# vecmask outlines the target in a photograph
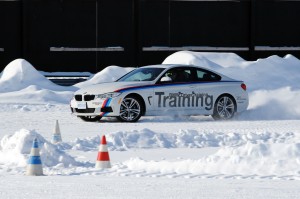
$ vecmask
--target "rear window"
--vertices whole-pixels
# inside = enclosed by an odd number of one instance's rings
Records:
[[[221,76],[218,75],[209,71],[198,69],[197,68],[196,76],[196,80],[199,81],[219,81],[221,80]]]

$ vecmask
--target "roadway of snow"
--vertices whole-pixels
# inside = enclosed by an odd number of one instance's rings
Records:
[[[94,198],[104,197],[109,198],[184,198],[299,198],[300,172],[300,96],[299,86],[296,80],[300,78],[300,61],[291,55],[281,58],[274,56],[254,62],[248,62],[234,54],[226,53],[197,53],[184,51],[173,54],[164,61],[168,63],[186,63],[199,64],[238,79],[244,79],[248,86],[250,99],[249,110],[241,115],[233,121],[217,122],[208,117],[201,116],[176,118],[166,117],[143,117],[137,124],[120,123],[110,118],[102,120],[98,123],[85,123],[71,115],[68,104],[73,92],[82,86],[116,79],[133,68],[108,67],[85,82],[71,87],[56,86],[47,80],[25,60],[16,60],[5,68],[0,79],[0,111],[1,115],[0,126],[0,198],[19,198],[20,194],[25,198],[81,198],[85,197]],[[41,156],[45,177],[29,177],[24,175],[31,144],[34,137],[38,138],[41,149]],[[94,168],[100,137],[104,133],[107,137],[108,145],[113,168],[104,170]],[[50,143],[56,119],[59,121],[63,142],[56,145]]]

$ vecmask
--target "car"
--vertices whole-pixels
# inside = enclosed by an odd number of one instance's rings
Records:
[[[81,89],[75,92],[70,104],[72,113],[85,121],[97,121],[104,117],[115,117],[122,122],[135,122],[139,120],[141,116],[155,116],[170,115],[174,116],[189,115],[210,115],[216,120],[228,120],[234,117],[236,113],[239,113],[246,110],[249,102],[247,90],[245,83],[228,77],[206,68],[197,66],[176,64],[166,65],[154,65],[139,67],[126,74],[115,82],[95,84]]]

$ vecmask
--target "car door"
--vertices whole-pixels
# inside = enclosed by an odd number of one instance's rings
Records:
[[[188,114],[194,108],[191,106],[192,100],[191,96],[192,94],[192,90],[197,86],[192,83],[193,78],[192,67],[176,67],[168,70],[164,74],[157,83],[154,89],[154,107],[156,111],[155,115],[167,115]],[[165,77],[169,77],[170,81],[162,82],[161,79]]]
[[[197,87],[194,87],[192,91],[193,95],[192,100],[192,105],[193,109],[192,114],[199,114],[208,115],[212,114],[214,105],[214,102],[218,96],[218,90],[221,90],[219,81],[222,80],[220,76],[210,71],[200,68],[196,68],[195,66],[194,70],[195,76],[194,82],[196,86]]]

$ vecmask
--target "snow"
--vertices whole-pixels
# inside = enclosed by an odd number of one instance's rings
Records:
[[[295,57],[291,55],[287,55],[283,58],[274,55],[264,59],[259,59],[256,61],[246,61],[237,55],[232,53],[204,53],[185,51],[180,51],[169,56],[162,62],[165,64],[189,64],[206,67],[226,75],[235,79],[242,80],[246,83],[249,91],[257,90],[262,88],[270,90],[291,86],[294,89],[299,89],[300,87],[297,81],[300,76],[300,60]]]
[[[71,165],[81,165],[74,158],[68,155],[64,152],[60,150],[54,145],[44,139],[41,135],[34,131],[30,131],[25,129],[20,129],[22,130],[16,132],[12,135],[6,135],[1,139],[0,152],[0,164],[7,167],[14,168],[14,164],[17,170],[20,170],[19,167],[25,167],[27,163],[26,164],[26,160],[28,159],[34,138],[38,139],[39,143],[41,159],[44,166],[49,167],[57,166],[58,164],[67,167]]]
[[[121,77],[125,74],[129,72],[135,68],[128,67],[128,68],[116,66],[109,66],[104,69],[96,74],[92,76],[86,81],[75,84],[74,86],[80,88],[91,85],[96,84],[107,82],[111,82],[115,81]]]
[[[11,62],[1,74],[0,83],[0,198],[19,198],[21,193],[23,198],[101,198],[271,198],[299,198],[300,174],[300,90],[298,81],[300,77],[300,60],[290,55],[283,57],[274,56],[249,62],[232,53],[202,53],[182,51],[167,57],[164,63],[175,63],[201,65],[237,79],[243,79],[248,87],[250,102],[248,110],[232,121],[218,122],[209,117],[199,116],[175,118],[169,117],[142,117],[138,123],[120,123],[112,118],[106,118],[97,123],[86,123],[71,115],[68,103],[74,91],[84,86],[115,80],[133,69],[110,66],[96,74],[87,81],[70,87],[57,86],[48,80],[29,63],[21,59]],[[45,177],[25,176],[26,164],[34,137],[38,138]],[[95,165],[100,139],[105,133],[112,165],[112,169],[95,169]],[[50,143],[56,120],[59,121],[63,142],[57,144]]]
[[[2,74],[0,81],[0,93],[4,93],[8,92],[19,91],[28,87],[29,86],[36,85],[36,88],[42,89],[46,89],[58,91],[62,91],[69,90],[64,87],[56,85],[46,78],[31,65],[30,63],[23,59],[16,59],[7,65],[3,71]]]
[[[43,103],[47,102],[64,103],[68,103],[72,97],[73,93],[76,89],[75,87],[65,87],[59,86],[53,83],[44,76],[33,67],[30,63],[23,59],[16,59],[7,65],[3,71],[0,80],[0,103],[11,103],[15,102],[26,103]]]

